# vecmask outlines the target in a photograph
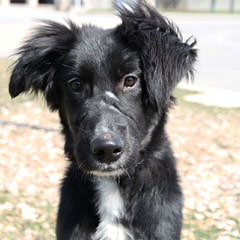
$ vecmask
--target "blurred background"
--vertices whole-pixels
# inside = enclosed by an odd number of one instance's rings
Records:
[[[232,12],[236,12],[240,10],[240,4],[239,0],[146,0],[157,8],[174,10],[181,11],[211,11]],[[73,7],[77,7],[83,10],[112,10],[112,0],[1,0],[1,5],[6,6],[19,4],[23,4],[27,5],[31,7],[38,7],[42,5],[50,5],[54,6],[57,10],[68,10]],[[139,0],[133,0],[136,2]],[[121,2],[121,0],[116,1]]]
[[[240,239],[240,55],[240,0],[147,0],[153,5],[165,16],[178,25],[185,40],[192,36],[197,39],[198,60],[195,66],[195,78],[194,83],[183,81],[173,94],[178,98],[178,103],[171,111],[169,115],[168,133],[178,161],[178,168],[185,197],[184,220],[182,239],[187,240],[229,240]],[[95,24],[104,28],[114,27],[121,22],[112,7],[112,0],[0,0],[0,240],[30,240],[28,239],[47,240],[55,239],[55,225],[58,200],[58,191],[67,163],[63,153],[63,140],[60,133],[61,127],[59,123],[57,113],[50,113],[41,97],[36,99],[31,95],[10,99],[8,92],[8,85],[11,69],[14,59],[12,55],[33,27],[38,24],[36,19],[51,19],[64,23],[68,18],[80,25],[86,23]],[[121,0],[116,1],[121,5]]]

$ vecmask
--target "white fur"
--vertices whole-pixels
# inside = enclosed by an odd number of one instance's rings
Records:
[[[119,3],[118,4],[119,7],[127,9],[127,10],[132,12],[133,14],[134,12],[134,11],[132,7],[127,3],[123,1],[119,1],[121,2]]]
[[[97,203],[98,213],[100,218],[100,222],[96,232],[93,236],[91,240],[123,240],[132,239],[130,232],[118,221],[123,217],[125,213],[125,209],[123,200],[117,184],[113,179],[107,178],[99,178],[96,183],[97,197]]]
[[[109,109],[110,109],[121,114],[122,114],[117,108],[111,105],[110,107],[109,105]]]
[[[113,221],[122,217],[123,216],[125,211],[124,206],[123,200],[116,182],[112,179],[108,178],[99,178],[97,182],[96,186],[98,198],[97,200],[98,212],[101,218],[105,220]]]
[[[113,93],[109,91],[105,91],[105,95],[107,95],[107,96],[116,100],[119,101],[118,97]]]
[[[106,105],[106,104],[102,99],[100,102],[100,106],[105,107]]]
[[[102,240],[127,240],[129,235],[127,229],[120,224],[118,223],[113,223],[102,221],[99,225],[96,233],[93,239]]]
[[[102,171],[98,171],[94,170],[95,171],[90,171],[91,174],[99,176],[103,176],[101,177],[106,176],[106,177],[109,176],[118,176],[120,175],[125,171],[120,169],[119,170],[107,171],[106,172]]]

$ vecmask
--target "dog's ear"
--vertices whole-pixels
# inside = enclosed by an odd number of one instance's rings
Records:
[[[193,76],[193,64],[196,59],[197,53],[196,49],[193,48],[196,43],[196,40],[189,44],[189,41],[183,42],[181,35],[176,26],[175,26],[157,12],[157,10],[150,6],[143,0],[140,0],[138,4],[130,0],[126,0],[120,5],[116,6],[123,23],[116,28],[116,35],[128,46],[134,50],[139,54],[141,61],[143,73],[143,100],[155,108],[157,111],[161,111],[171,99],[172,92],[180,80],[184,77],[188,78]]]
[[[17,59],[14,65],[9,85],[9,90],[11,97],[15,97],[24,92],[32,91],[35,93],[42,92],[46,98],[48,105],[53,109],[58,109],[58,96],[54,79],[57,68],[61,67],[62,60],[73,45],[79,36],[80,31],[78,27],[69,21],[67,26],[51,21],[44,21],[40,26],[36,28],[32,34],[18,50],[16,54],[17,55]]]

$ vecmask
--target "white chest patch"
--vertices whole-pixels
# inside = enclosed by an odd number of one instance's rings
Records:
[[[92,240],[126,240],[133,239],[130,232],[118,221],[123,217],[125,213],[125,209],[123,200],[120,192],[118,186],[114,180],[108,178],[100,177],[96,184],[97,196],[97,202],[98,214],[100,218],[100,222],[96,232],[92,237]]]

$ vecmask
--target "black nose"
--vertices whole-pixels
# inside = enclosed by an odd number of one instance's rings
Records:
[[[113,135],[109,133],[106,133],[102,135],[97,137],[92,141],[91,146],[91,150],[93,155],[99,162],[106,163],[110,164],[110,163],[115,161],[119,159],[122,153],[123,147],[122,141],[121,141],[120,137]]]

